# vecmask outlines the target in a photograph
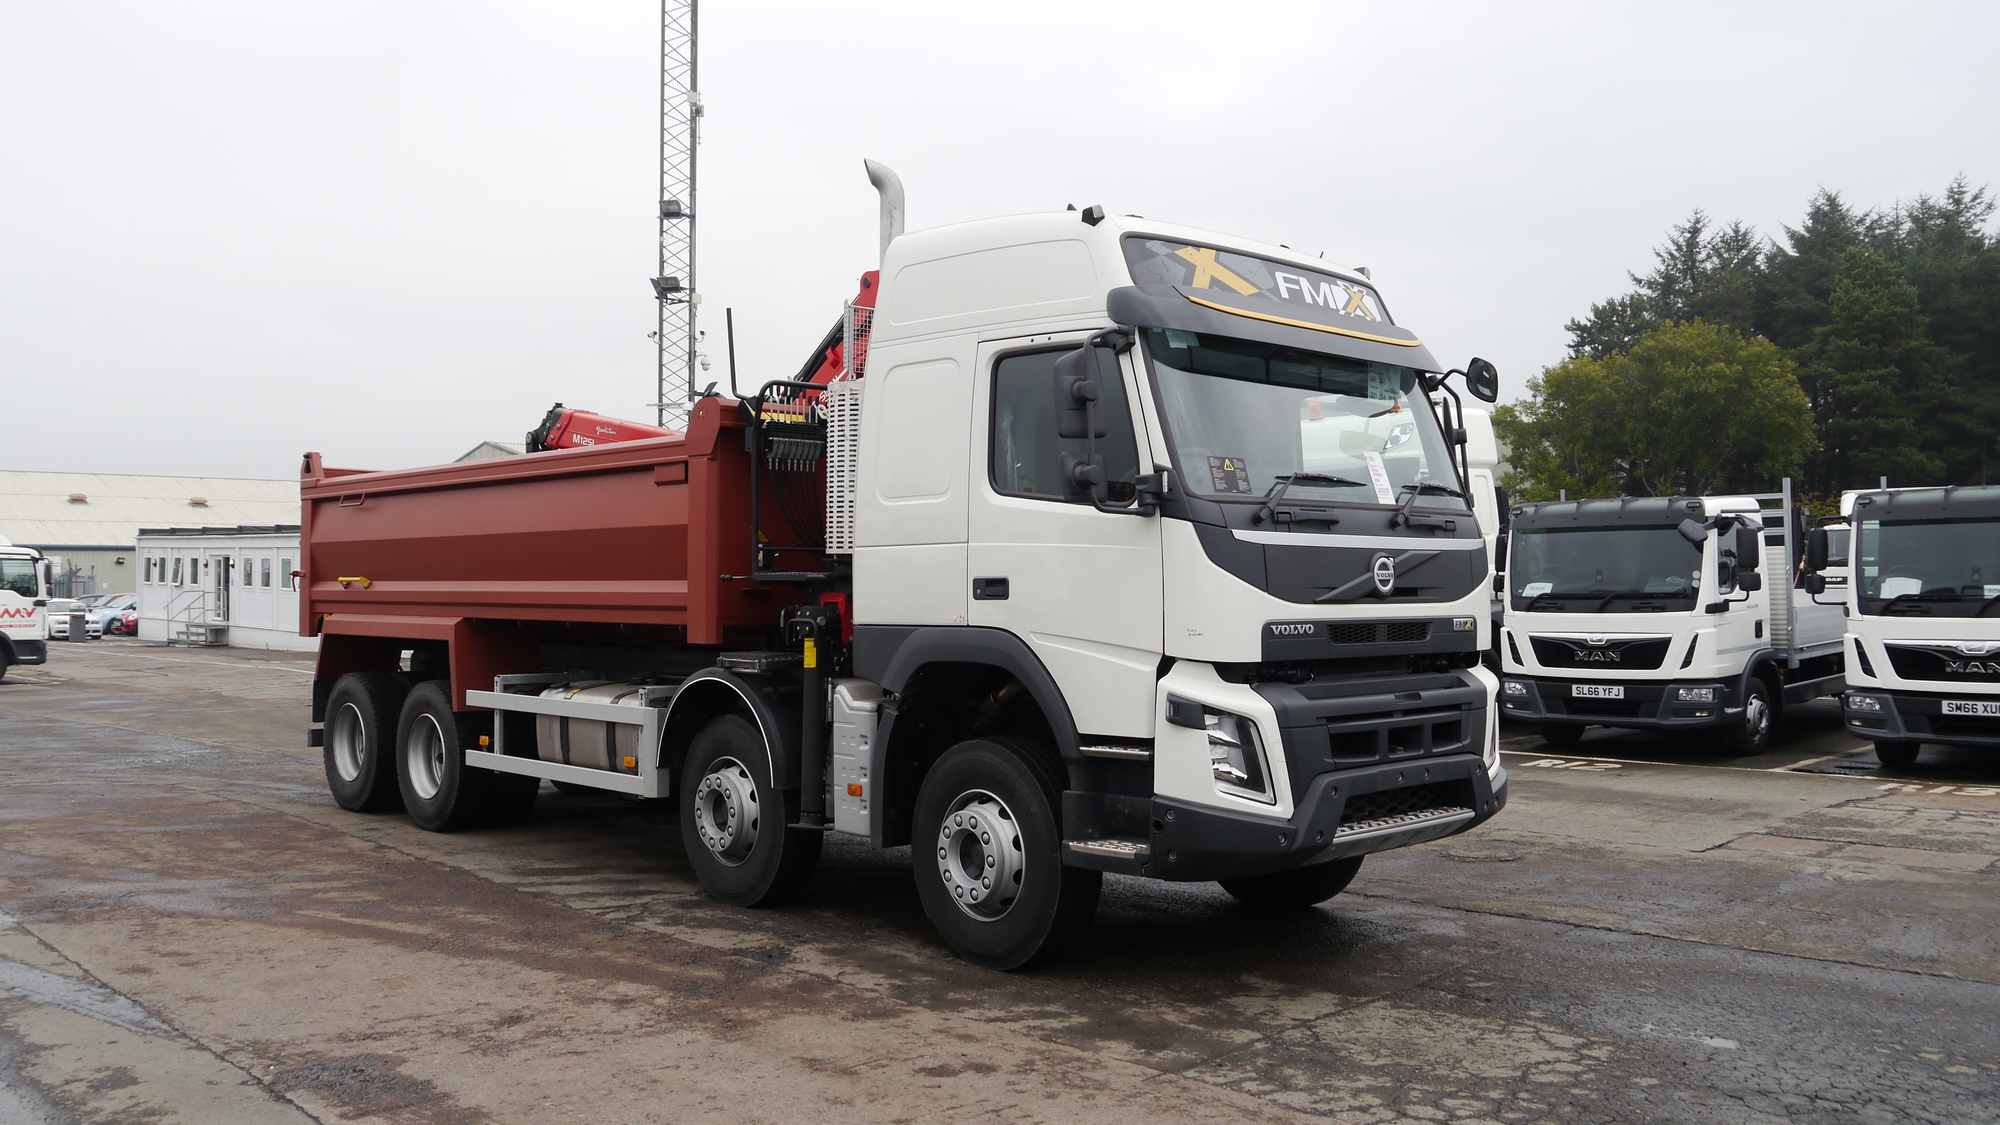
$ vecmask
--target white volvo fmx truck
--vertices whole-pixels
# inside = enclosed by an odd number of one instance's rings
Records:
[[[1826,593],[1829,578],[1846,610],[1848,689],[1842,698],[1847,730],[1874,743],[1878,759],[1889,768],[1912,766],[1924,742],[2000,748],[2000,486],[1867,490],[1843,498],[1849,524],[1845,544],[1817,529],[1808,541],[1808,587]]]
[[[1466,489],[1457,388],[1415,334],[1395,322],[1367,275],[1280,247],[1090,208],[900,232],[900,188],[878,167],[885,198],[883,259],[840,325],[799,373],[742,399],[703,398],[683,434],[427,469],[372,473],[304,463],[302,631],[321,637],[313,716],[335,799],[352,810],[400,803],[421,826],[441,830],[526,812],[540,778],[677,802],[690,864],[712,896],[744,906],[777,901],[808,877],[825,831],[849,832],[879,848],[909,845],[926,914],[963,957],[998,968],[1022,966],[1087,924],[1104,871],[1172,881],[1213,880],[1253,904],[1301,906],[1337,895],[1370,853],[1464,832],[1504,806],[1492,674],[1479,666],[1491,565]],[[1490,403],[1498,377],[1474,359],[1462,384]],[[546,546],[560,541],[573,566],[549,573]]]
[[[1805,512],[1793,504],[1789,479],[1781,492],[1764,496],[1627,498],[1522,504],[1512,508],[1503,637],[1502,705],[1508,717],[1540,723],[1544,738],[1558,746],[1574,746],[1587,726],[1710,731],[1733,754],[1762,752],[1786,707],[1843,689],[1843,624],[1839,606],[1821,604],[1795,582],[1805,543],[1798,530]]]

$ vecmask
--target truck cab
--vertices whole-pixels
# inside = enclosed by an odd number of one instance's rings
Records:
[[[1804,542],[1797,534],[1804,511],[1791,503],[1789,481],[1782,492],[1766,496],[1633,498],[1516,505],[1512,513],[1503,642],[1502,706],[1510,717],[1539,723],[1545,738],[1559,746],[1575,745],[1588,725],[1643,729],[1684,729],[1711,732],[1730,753],[1749,754],[1763,751],[1785,707],[1842,690],[1840,609],[1818,603],[1793,581]]]
[[[1813,586],[1846,609],[1848,688],[1841,701],[1848,731],[1874,742],[1878,759],[1889,768],[1913,765],[1924,742],[2000,749],[2000,486],[1865,490],[1842,497],[1850,531],[1847,543],[1815,533],[1806,560]]]
[[[48,561],[35,549],[15,546],[0,537],[0,679],[11,665],[37,665],[47,663],[49,626],[46,608],[49,596],[50,578]]]

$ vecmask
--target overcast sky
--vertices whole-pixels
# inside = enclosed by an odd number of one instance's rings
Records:
[[[893,166],[908,188],[910,228],[1088,203],[1277,242],[1372,269],[1391,310],[1449,364],[1480,354],[1498,363],[1507,397],[1564,351],[1563,322],[1625,288],[1669,226],[1697,206],[1777,235],[1822,185],[1865,207],[1941,190],[1955,174],[2000,187],[2000,4],[1333,4],[1329,3],[708,3],[703,4],[699,286],[716,378],[724,378],[722,308],[735,307],[742,382],[789,376],[823,334],[876,256],[876,213],[862,157]],[[658,7],[648,2],[0,3],[0,468],[289,478],[308,448],[337,465],[385,469],[449,460],[483,439],[518,440],[554,401],[650,420],[657,177]]]

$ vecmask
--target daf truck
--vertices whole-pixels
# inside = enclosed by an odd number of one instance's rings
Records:
[[[37,549],[16,546],[0,536],[0,679],[4,679],[7,671],[13,665],[39,665],[47,662],[50,628],[46,609],[50,593],[50,570],[48,562]]]
[[[1763,752],[1786,708],[1844,689],[1843,620],[1838,605],[1822,604],[1797,581],[1805,544],[1801,529],[1805,517],[1787,480],[1779,493],[1761,496],[1628,498],[1529,503],[1512,508],[1503,634],[1502,708],[1509,717],[1538,724],[1545,739],[1556,746],[1575,746],[1588,726],[1705,732],[1734,755]]]
[[[1806,558],[1808,586],[1845,607],[1848,682],[1841,706],[1848,731],[1871,742],[1884,767],[1909,768],[1925,742],[1987,748],[2000,747],[2000,486],[1866,490],[1842,497],[1847,534],[1817,528],[1810,536]]]
[[[688,862],[710,896],[746,907],[779,901],[809,877],[828,830],[910,854],[928,919],[963,958],[1003,970],[1030,963],[1086,926],[1106,871],[1159,880],[1210,881],[1260,907],[1302,907],[1340,893],[1369,854],[1468,831],[1506,804],[1490,673],[1478,665],[1491,569],[1466,482],[1459,388],[1492,402],[1498,376],[1483,360],[1447,372],[1364,274],[1277,246],[1089,207],[902,232],[900,184],[871,164],[883,200],[881,264],[801,371],[741,398],[701,397],[682,434],[403,471],[337,469],[308,453],[303,470],[301,632],[320,638],[311,731],[336,801],[351,810],[403,807],[419,826],[440,831],[524,816],[542,780],[675,803]]]

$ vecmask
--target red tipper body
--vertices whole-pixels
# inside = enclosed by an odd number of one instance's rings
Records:
[[[303,466],[301,634],[322,637],[318,676],[325,681],[349,671],[383,667],[383,648],[412,640],[447,642],[455,707],[463,707],[465,689],[491,689],[494,674],[540,671],[540,645],[551,640],[723,645],[762,635],[797,595],[788,589],[752,585],[743,576],[751,570],[750,471],[737,401],[711,397],[697,402],[687,434],[407,470],[375,472],[328,468],[314,452]],[[765,532],[772,540],[793,540],[776,504],[765,504]]]

